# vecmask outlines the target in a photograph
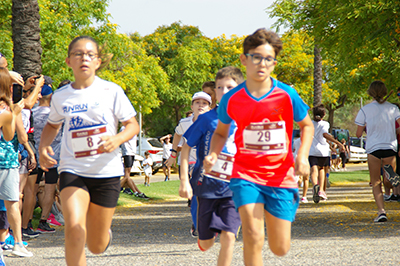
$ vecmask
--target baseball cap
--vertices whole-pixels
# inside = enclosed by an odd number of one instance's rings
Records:
[[[53,92],[50,86],[46,85],[43,85],[41,92],[42,97],[43,96],[46,96],[52,94]]]
[[[198,99],[202,99],[208,101],[211,106],[212,101],[210,95],[209,95],[206,93],[202,91],[199,92],[197,92],[193,95],[192,100],[192,102]]]
[[[48,85],[53,83],[53,81],[51,77],[44,75],[45,84]]]

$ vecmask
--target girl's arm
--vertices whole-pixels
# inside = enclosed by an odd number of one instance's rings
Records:
[[[102,141],[104,141],[104,142],[99,148],[101,151],[109,153],[113,151],[117,148],[123,143],[131,139],[136,135],[139,133],[139,126],[135,117],[133,117],[121,123],[125,126],[125,129],[117,134],[113,136],[105,136],[101,137]]]
[[[28,137],[24,127],[22,118],[21,114],[19,114],[16,119],[16,130],[19,143],[23,144],[27,142],[28,141]]]
[[[53,141],[57,134],[62,124],[63,123],[57,124],[51,124],[47,122],[42,132],[39,148],[39,162],[41,167],[44,171],[48,171],[48,168],[52,168],[56,163],[57,165],[57,161],[48,155],[54,155],[54,153],[50,145]]]
[[[335,143],[339,146],[340,150],[346,151],[346,150],[343,144],[337,140],[331,135],[328,133],[323,133],[323,137],[328,140]]]
[[[193,193],[189,180],[188,175],[189,177],[188,171],[189,167],[189,156],[191,148],[187,143],[185,143],[181,151],[181,156],[180,175],[180,179],[179,194],[182,198],[186,198],[191,199],[193,195]]]
[[[307,115],[302,121],[298,122],[298,124],[300,128],[301,136],[300,135],[301,140],[301,144],[299,149],[297,155],[295,163],[295,175],[308,176],[310,172],[309,162],[308,159],[309,155],[309,151],[311,146],[314,134],[314,127],[312,122],[308,114]]]
[[[16,121],[21,111],[24,107],[24,101],[22,100],[16,104],[13,105],[13,110],[12,112],[8,111],[4,111],[1,115],[2,115],[2,120],[1,127],[2,125],[3,138],[7,141],[11,141],[13,138],[15,134],[16,126]],[[22,116],[21,118],[21,123],[22,121]]]
[[[203,166],[205,170],[206,173],[209,173],[216,162],[219,154],[222,150],[225,145],[227,138],[228,140],[229,134],[230,124],[225,124],[218,120],[218,124],[216,130],[215,130],[211,140],[210,149],[209,155],[205,157],[204,161],[203,162]]]

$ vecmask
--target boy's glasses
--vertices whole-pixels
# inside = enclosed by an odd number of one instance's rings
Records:
[[[96,58],[98,54],[91,52],[86,53],[82,52],[74,52],[76,53],[71,53],[72,57],[76,58],[77,59],[81,59],[86,55],[92,60]]]
[[[265,60],[265,64],[267,65],[272,62],[277,61],[276,59],[271,56],[264,57],[258,54],[244,54],[247,56],[251,56],[252,60],[252,62],[256,65],[260,64],[263,60]]]

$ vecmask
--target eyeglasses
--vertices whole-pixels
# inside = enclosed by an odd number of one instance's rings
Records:
[[[97,58],[98,54],[91,52],[86,53],[82,52],[77,52],[69,54],[71,55],[75,58],[77,59],[81,59],[86,55],[92,60],[96,58]]]
[[[247,56],[251,56],[252,60],[252,62],[256,65],[260,64],[263,60],[265,60],[265,64],[268,65],[268,63],[273,63],[271,62],[277,61],[274,57],[270,56],[264,57],[258,54],[244,54]]]

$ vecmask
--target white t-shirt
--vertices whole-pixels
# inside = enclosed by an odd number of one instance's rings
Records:
[[[366,152],[369,154],[377,150],[390,149],[397,152],[397,145],[396,134],[395,121],[400,118],[400,112],[397,106],[394,105],[385,101],[384,103],[380,104],[374,101],[362,107],[358,113],[356,118],[355,123],[360,126],[366,126],[367,132]]]
[[[172,148],[172,143],[168,143],[168,144],[164,142],[163,145],[163,159],[168,159],[170,157],[171,153],[171,151],[170,151]]]
[[[136,134],[133,138],[124,143],[120,145],[121,151],[123,156],[132,156],[136,155],[137,147],[137,136]],[[123,125],[120,129],[120,132],[122,132],[125,128]]]
[[[326,121],[320,120],[322,121],[317,122],[313,120],[312,122],[314,126],[314,135],[312,143],[309,154],[310,156],[323,157],[329,157],[330,155],[330,148],[329,144],[323,136],[324,132],[329,134],[329,130],[330,124]]]
[[[147,176],[150,176],[152,173],[152,168],[153,162],[151,158],[150,159],[150,155],[149,158],[144,159],[142,163],[143,167],[143,170]]]
[[[26,132],[28,133],[28,132],[30,128],[30,122],[31,110],[27,109],[23,109],[22,111],[21,109],[21,114],[24,127]]]
[[[179,121],[179,123],[175,129],[175,133],[182,136],[180,141],[178,145],[178,147],[182,147],[186,142],[185,138],[183,138],[184,133],[185,133],[190,126],[194,123],[193,120],[194,116],[189,116],[191,117],[183,118]],[[190,151],[189,158],[189,164],[194,164],[196,161],[197,160],[196,149],[195,147],[192,147]],[[180,165],[181,159],[180,154],[179,153],[178,161],[178,165]]]
[[[113,136],[117,134],[117,129],[118,121],[124,122],[135,116],[136,112],[121,87],[111,82],[103,80],[96,76],[93,84],[84,89],[75,89],[69,84],[55,91],[51,101],[51,109],[48,122],[52,124],[59,124],[65,121],[60,158],[61,158],[58,172],[70,172],[84,177],[101,178],[119,176],[123,175],[123,166],[121,162],[121,158],[118,148],[110,153],[101,153],[98,148],[101,144],[99,137],[109,135]]]

